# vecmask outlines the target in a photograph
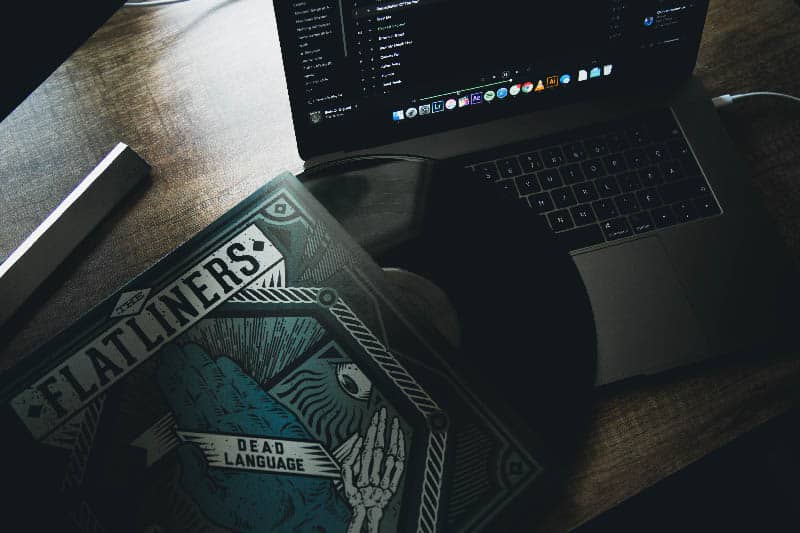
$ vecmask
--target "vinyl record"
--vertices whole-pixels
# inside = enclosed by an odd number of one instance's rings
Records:
[[[385,266],[398,267],[423,276],[442,289],[455,307],[461,332],[459,360],[452,363],[468,377],[491,391],[522,419],[542,443],[551,483],[546,492],[555,498],[558,482],[572,465],[576,447],[580,445],[594,381],[596,354],[596,338],[592,309],[583,283],[569,252],[560,245],[542,219],[521,201],[503,194],[497,185],[486,183],[454,164],[409,157],[370,156],[334,162],[309,170],[301,179],[353,236]]]

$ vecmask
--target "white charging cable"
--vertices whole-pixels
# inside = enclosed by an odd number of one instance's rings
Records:
[[[733,95],[727,94],[715,97],[711,100],[716,108],[720,108],[728,106],[741,99],[752,97],[778,97],[788,99],[800,103],[800,98],[787,94],[772,92],[765,92],[755,92]]]

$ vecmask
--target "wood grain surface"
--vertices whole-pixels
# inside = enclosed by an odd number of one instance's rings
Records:
[[[302,163],[296,151],[272,6],[268,0],[195,0],[162,8],[121,10],[0,125],[0,257],[6,257],[118,140],[129,144],[154,166],[151,183],[139,190],[76,251],[16,320],[0,332],[0,366],[4,369],[225,212],[281,169],[299,170]],[[615,385],[598,391],[591,415],[591,427],[567,486],[566,494],[545,518],[543,529],[562,530],[578,525],[630,497],[798,403],[800,392],[800,361],[791,354],[757,354],[751,357],[684,369],[645,381]],[[712,0],[696,72],[713,95],[765,89],[800,94],[800,8],[791,0]],[[794,258],[800,257],[800,106],[783,101],[755,99],[721,111],[726,128],[749,165],[754,180]]]

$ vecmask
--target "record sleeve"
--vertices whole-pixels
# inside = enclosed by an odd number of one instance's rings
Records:
[[[530,432],[499,404],[492,403],[459,375],[455,349],[402,311],[377,266],[292,175],[284,172],[195,237],[156,264],[2,376],[2,419],[10,488],[7,500],[24,525],[49,523],[75,531],[311,531],[315,532],[466,531],[490,527],[501,514],[526,507],[526,495],[544,471]]]

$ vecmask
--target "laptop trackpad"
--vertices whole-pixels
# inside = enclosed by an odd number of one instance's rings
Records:
[[[595,318],[598,341],[597,384],[603,384],[641,374],[652,373],[702,358],[708,351],[707,342],[687,297],[671,265],[666,251],[658,238],[651,237],[575,256],[575,261],[587,287]]]

